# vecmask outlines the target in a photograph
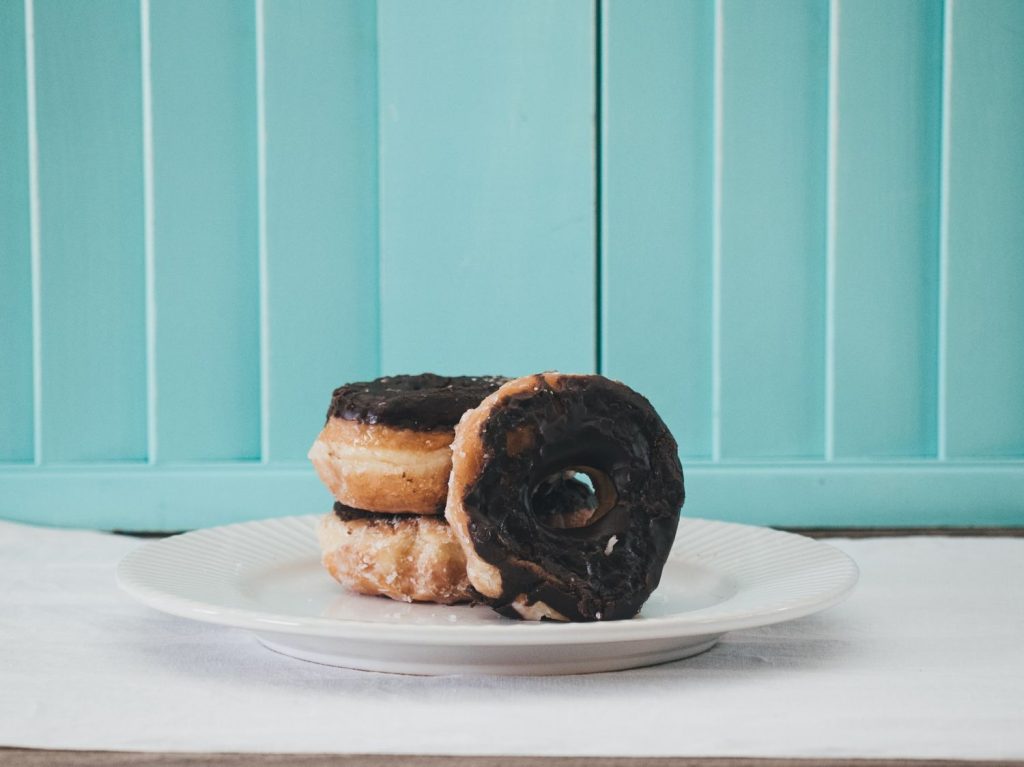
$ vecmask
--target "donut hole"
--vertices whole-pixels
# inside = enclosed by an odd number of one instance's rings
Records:
[[[573,466],[545,476],[534,488],[531,497],[531,506],[538,523],[552,529],[579,529],[588,527],[596,523],[614,507],[617,501],[617,494],[613,483],[605,473],[591,467]]]

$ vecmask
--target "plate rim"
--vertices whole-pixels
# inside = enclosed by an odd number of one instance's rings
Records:
[[[292,634],[330,639],[444,646],[532,646],[643,641],[722,634],[726,632],[775,624],[806,616],[829,608],[845,600],[857,585],[860,571],[854,559],[838,548],[807,536],[762,526],[693,517],[681,517],[681,525],[709,525],[722,530],[738,530],[741,535],[762,534],[783,539],[797,539],[809,549],[828,554],[832,564],[843,569],[836,585],[809,596],[799,597],[772,609],[742,611],[733,615],[722,615],[720,609],[737,595],[709,607],[658,617],[587,623],[525,622],[511,620],[489,624],[406,624],[317,616],[294,616],[267,611],[221,605],[185,597],[142,582],[138,569],[149,555],[187,539],[198,540],[211,535],[229,533],[234,530],[282,522],[312,524],[323,514],[304,514],[253,520],[195,530],[140,545],[119,561],[114,575],[119,588],[144,605],[168,614],[214,624],[260,632]],[[316,553],[315,540],[311,538],[311,553]],[[430,604],[432,610],[444,607]]]

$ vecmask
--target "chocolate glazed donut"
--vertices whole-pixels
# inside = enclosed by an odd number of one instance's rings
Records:
[[[443,511],[451,465],[450,443],[454,437],[454,428],[465,411],[476,406],[508,379],[497,377],[442,376],[426,373],[378,378],[373,381],[347,384],[334,390],[325,425],[307,454],[319,476],[338,502],[350,507],[373,512],[438,515]]]
[[[469,583],[500,613],[516,618],[585,621],[625,619],[635,616],[658,583],[675,535],[685,492],[675,439],[648,401],[625,385],[599,376],[547,373],[511,380],[462,417],[453,444],[453,468],[445,514],[466,554]],[[577,474],[587,474],[596,490],[596,503],[584,513],[552,514],[545,500],[552,486]]]

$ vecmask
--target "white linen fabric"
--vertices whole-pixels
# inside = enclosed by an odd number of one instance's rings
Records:
[[[119,591],[113,578],[116,561],[142,541],[103,533],[50,529],[0,522],[0,746],[129,750],[511,755],[1024,758],[1024,539],[920,537],[830,541],[859,562],[862,580],[848,601],[821,614],[779,625],[729,634],[711,651],[688,660],[630,671],[567,677],[415,677],[353,671],[311,664],[268,652],[249,633],[169,616],[140,605]]]

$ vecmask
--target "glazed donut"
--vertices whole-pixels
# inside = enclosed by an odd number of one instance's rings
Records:
[[[516,618],[585,621],[633,618],[657,585],[676,532],[684,495],[683,475],[674,438],[648,401],[625,385],[600,376],[543,373],[509,381],[461,418],[453,445],[453,465],[445,514],[466,556],[468,580],[475,590],[501,614]],[[572,471],[587,474],[595,487],[596,505],[584,513],[554,514],[540,508],[552,485],[566,480]]]
[[[389,513],[440,514],[443,510],[451,464],[450,446],[458,420],[465,411],[476,406],[507,379],[494,377],[444,377],[428,373],[379,378],[373,381],[348,384],[334,391],[324,427],[308,454],[320,478],[340,503],[360,510]]]
[[[418,515],[395,515],[361,511],[336,503],[332,513],[324,516],[318,525],[317,534],[322,552],[322,562],[335,580],[358,593],[385,596],[395,600],[408,602],[421,601],[448,604],[470,601],[472,592],[466,575],[465,556],[444,518]]]

